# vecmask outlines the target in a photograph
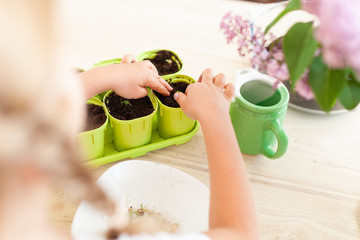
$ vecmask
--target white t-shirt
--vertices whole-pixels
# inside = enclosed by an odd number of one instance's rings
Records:
[[[157,233],[152,235],[148,234],[143,234],[131,235],[123,234],[116,240],[211,240],[209,237],[202,233],[197,233],[183,234],[179,235],[166,233]],[[77,238],[73,240],[105,240],[103,239],[93,239]]]
[[[117,240],[211,240],[209,237],[202,233],[198,233],[184,234],[179,235],[166,233],[157,233],[153,235],[146,234],[134,235],[128,235],[124,234],[120,236]]]

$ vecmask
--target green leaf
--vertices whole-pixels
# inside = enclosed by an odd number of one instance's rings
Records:
[[[335,103],[337,98],[342,90],[346,80],[346,70],[342,69],[329,69],[322,60],[321,57],[316,57],[310,67],[309,78],[309,83],[315,95],[317,102],[322,109],[327,112],[333,107]]]
[[[132,105],[129,100],[124,100],[120,102],[123,104],[128,105],[132,106]]]
[[[360,82],[356,81],[355,73],[351,72],[348,81],[345,81],[345,84],[339,95],[339,99],[341,103],[346,109],[351,110],[353,109],[359,104],[360,100]]]
[[[357,73],[351,68],[349,66],[348,70],[349,74],[348,73],[349,79],[352,79],[359,83],[360,83],[360,77],[359,72]]]
[[[292,87],[294,87],[296,83],[301,77],[305,71],[309,66],[313,60],[315,51],[318,47],[318,43],[315,39],[313,35],[313,30],[312,21],[307,23],[296,23],[287,33],[284,37],[283,49],[285,57],[286,62],[289,70],[291,83]]]
[[[291,0],[287,5],[283,11],[267,26],[265,30],[265,34],[283,17],[288,13],[292,11],[301,9],[301,1],[299,0]]]

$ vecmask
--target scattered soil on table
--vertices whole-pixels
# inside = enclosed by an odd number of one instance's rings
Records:
[[[185,93],[186,89],[187,88],[189,84],[185,82],[177,82],[175,83],[170,83],[170,86],[174,89],[170,92],[170,96],[165,96],[155,91],[154,92],[160,101],[165,105],[171,107],[177,108],[181,107],[179,105],[173,97],[176,92],[180,92]]]
[[[161,75],[165,75],[174,73],[178,72],[181,68],[181,62],[179,58],[171,52],[166,50],[162,50],[158,52],[157,53],[154,59],[146,58],[143,60],[148,60],[152,62],[157,69],[160,76]]]
[[[95,104],[87,104],[87,118],[86,122],[85,131],[89,131],[100,127],[101,126],[106,122],[106,115],[104,110],[103,107]]]
[[[149,97],[147,96],[137,99],[127,99],[116,94],[113,92],[106,98],[105,103],[109,112],[109,114],[118,119],[123,120],[129,120],[138,118],[149,115],[155,110],[153,106]]]

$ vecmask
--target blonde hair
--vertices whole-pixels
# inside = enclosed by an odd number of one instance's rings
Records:
[[[75,144],[77,134],[82,127],[84,111],[84,99],[82,89],[61,54],[63,50],[58,42],[57,23],[56,1],[48,0],[0,0],[0,30],[2,34],[0,42],[0,112],[0,167],[3,171],[17,165],[30,161],[52,177],[53,181],[60,182],[67,186],[80,186],[74,193],[86,198],[99,208],[108,213],[114,212],[114,205],[97,185],[80,161],[82,157]]]
[[[0,27],[2,34],[0,41],[0,54],[1,58],[0,65],[0,132],[5,133],[6,137],[0,138],[0,152],[2,160],[21,160],[23,155],[33,153],[51,157],[45,151],[51,151],[53,143],[43,143],[49,145],[50,149],[45,148],[41,154],[36,146],[41,135],[39,130],[45,128],[52,128],[71,139],[81,126],[83,110],[79,99],[82,99],[82,93],[77,83],[66,70],[56,63],[60,62],[56,46],[56,35],[54,23],[55,14],[53,1],[41,0],[28,1],[24,0],[2,0],[0,10]],[[60,70],[65,72],[59,74]]]
[[[81,163],[82,157],[75,144],[76,134],[80,131],[84,117],[84,100],[81,88],[70,67],[64,64],[63,49],[59,48],[56,21],[56,2],[49,0],[0,0],[0,30],[2,34],[0,42],[0,115],[0,171],[5,172],[12,167],[30,161],[48,173],[57,184],[61,183],[79,197],[84,198],[114,219],[108,237],[114,237],[123,232],[129,233],[148,232],[163,230],[160,223],[143,219],[129,223],[127,207],[114,204],[96,184],[94,180]],[[0,173],[0,197],[1,193],[1,185],[4,180],[4,175]]]

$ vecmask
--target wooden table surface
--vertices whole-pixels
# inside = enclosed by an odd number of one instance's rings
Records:
[[[320,115],[305,113],[289,108],[284,124],[289,138],[288,150],[282,158],[275,160],[269,160],[262,156],[244,156],[256,202],[260,223],[261,239],[267,240],[320,239],[335,240],[343,239],[350,240],[360,238],[360,139],[360,108],[351,112],[335,115]],[[235,45],[227,45],[225,39],[219,30],[219,23],[223,15],[230,10],[247,16],[258,8],[259,4],[240,1],[196,0],[134,0],[130,1],[120,0],[64,0],[59,8],[64,14],[66,21],[64,30],[71,54],[69,55],[72,66],[88,69],[94,63],[102,60],[120,57],[128,53],[135,55],[148,50],[161,49],[169,49],[178,53],[184,64],[183,73],[196,79],[205,68],[211,67],[217,72],[226,73],[229,82],[234,80],[234,74],[237,69],[249,66],[249,59],[238,56]],[[139,158],[175,167],[195,177],[208,186],[209,182],[208,169],[203,135],[200,130],[189,142],[179,146],[172,146],[151,152]],[[65,192],[56,192],[51,203],[52,214],[51,219],[65,231],[70,232],[71,222],[79,202],[71,201],[71,196]],[[117,162],[93,170],[93,174],[97,177]],[[283,22],[304,17],[296,14]],[[285,31],[286,26],[282,26],[277,31]]]

